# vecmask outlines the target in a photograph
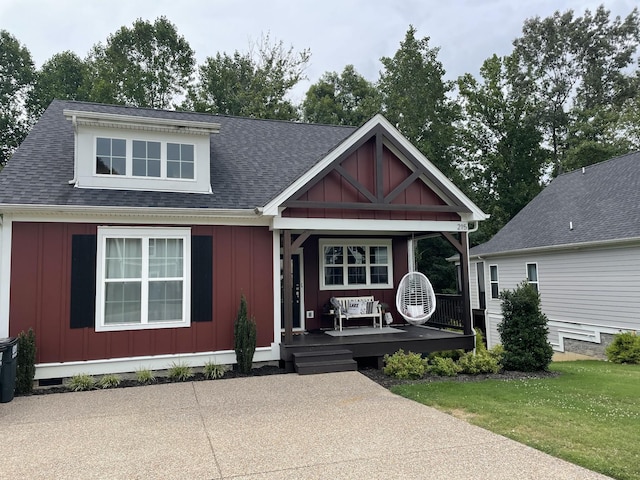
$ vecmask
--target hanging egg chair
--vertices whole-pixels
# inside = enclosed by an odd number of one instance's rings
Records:
[[[402,279],[398,287],[396,298],[396,307],[401,316],[410,324],[415,325],[421,325],[427,322],[434,312],[436,307],[436,300],[433,288],[427,277],[423,274],[419,272],[408,272]]]

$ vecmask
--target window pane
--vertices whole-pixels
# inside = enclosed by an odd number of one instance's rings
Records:
[[[147,145],[147,158],[152,159],[160,159],[160,142],[148,142]]]
[[[154,281],[149,283],[149,299],[148,303],[149,317],[149,322],[160,321],[175,321],[182,320],[182,281]]]
[[[343,248],[335,246],[328,246],[330,247],[325,247],[324,251],[325,265],[339,265],[343,264]]]
[[[133,161],[133,175],[136,176],[146,176],[147,172],[147,166],[145,161],[140,159],[134,158]]]
[[[188,179],[193,179],[194,177],[194,168],[193,163],[182,163],[182,172],[181,178]]]
[[[126,278],[140,278],[141,274],[142,254],[141,239],[108,238],[106,241],[106,257],[105,268],[106,266],[105,278],[109,279]]]
[[[348,267],[348,284],[355,285],[366,284],[366,267],[362,266],[363,267]]]
[[[170,160],[180,160],[180,146],[179,144],[171,143],[167,143],[167,159]]]
[[[111,174],[116,175],[125,175],[126,173],[126,159],[123,157],[113,157],[112,160],[111,170]]]
[[[388,268],[385,266],[371,266],[371,284],[385,284],[389,283],[388,276]]]
[[[342,267],[325,267],[324,271],[325,273],[325,285],[344,285],[343,275],[343,271]]]
[[[528,280],[531,282],[537,282],[537,265],[535,264],[527,264],[527,270]]]
[[[181,147],[181,160],[184,162],[193,162],[194,160],[194,146],[192,145],[186,144],[182,144]]]
[[[359,246],[347,246],[348,252],[348,264],[353,265],[355,264],[360,265],[366,263],[366,248]]]
[[[96,148],[96,152],[98,156],[111,156],[111,143],[110,139],[104,138],[97,138]]]
[[[132,143],[132,147],[133,157],[137,158],[144,159],[147,157],[146,150],[146,142],[142,141],[134,140]]]
[[[388,262],[387,247],[375,246],[370,247],[370,264],[387,264]]]
[[[105,324],[141,323],[141,282],[111,282],[106,284],[105,289]]]
[[[168,161],[167,164],[167,177],[170,178],[180,178],[180,162]]]
[[[497,266],[490,266],[490,277],[491,281],[498,281],[498,273]]]
[[[493,299],[497,299],[499,296],[498,288],[499,288],[497,283],[491,283],[491,295]]]
[[[160,173],[161,163],[159,160],[149,160],[147,166],[147,176],[152,177],[160,177]]]
[[[123,157],[127,156],[126,155],[126,141],[121,139],[113,139],[111,140],[112,146],[112,153],[111,151],[112,156]]]
[[[183,277],[183,239],[149,239],[149,278]]]

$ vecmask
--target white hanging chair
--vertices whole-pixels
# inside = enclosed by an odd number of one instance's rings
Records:
[[[419,272],[408,272],[402,279],[398,287],[396,298],[396,306],[397,310],[407,322],[413,325],[420,325],[425,323],[434,313],[436,306],[436,300],[433,288],[427,277],[423,274]]]

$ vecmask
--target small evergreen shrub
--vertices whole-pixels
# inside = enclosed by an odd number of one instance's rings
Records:
[[[640,363],[640,337],[634,332],[623,332],[625,333],[616,334],[613,341],[605,350],[608,360],[615,363],[619,363],[636,364]]]
[[[430,353],[427,358],[429,362],[436,358],[451,358],[454,362],[458,360],[465,352],[461,348],[456,350],[449,350],[434,352]]]
[[[460,368],[460,373],[475,375],[477,374],[494,373],[498,373],[501,368],[499,362],[492,356],[485,350],[476,351],[476,353],[468,352],[459,359],[458,364]]]
[[[98,381],[96,385],[100,388],[105,389],[110,388],[114,388],[119,386],[121,382],[120,376],[113,374],[108,374],[102,376]]]
[[[30,327],[27,333],[21,332],[18,337],[17,343],[16,372],[16,392],[22,394],[30,394],[33,390],[33,382],[35,375],[36,347],[35,333]]]
[[[461,371],[460,367],[452,358],[448,357],[435,357],[430,363],[427,368],[428,372],[434,375],[443,376],[455,376]]]
[[[498,365],[502,367],[502,361],[504,354],[504,348],[502,344],[498,344],[491,348],[492,349],[487,350],[487,352],[491,357],[495,359],[498,364]]]
[[[216,379],[221,378],[225,375],[226,367],[223,365],[219,365],[213,362],[207,362],[204,366],[203,371],[206,378],[211,379]]]
[[[96,381],[91,375],[85,374],[76,374],[68,380],[67,387],[71,390],[76,392],[81,391],[85,391],[94,389],[96,385]]]
[[[247,374],[251,371],[257,340],[257,329],[256,324],[253,318],[248,318],[247,313],[247,303],[244,295],[242,294],[239,309],[236,320],[234,324],[234,349],[236,354],[237,366],[239,372]]]
[[[168,377],[175,381],[186,381],[194,376],[191,368],[187,363],[179,362],[173,362],[170,366],[168,370]]]
[[[502,364],[505,370],[526,371],[534,371],[547,370],[552,358],[553,351],[548,339],[547,317],[540,311],[540,298],[536,289],[525,281],[519,285],[514,291],[505,291],[501,293],[503,321],[498,325],[498,330],[501,336],[501,342],[504,348],[504,353]]]
[[[385,365],[383,371],[387,375],[402,379],[417,379],[422,377],[426,371],[427,361],[419,354],[411,352],[406,353],[401,349],[392,355],[386,354],[384,357],[384,361]]]
[[[139,383],[147,385],[148,384],[154,383],[156,380],[155,376],[151,370],[147,369],[140,369],[136,371],[136,378]]]

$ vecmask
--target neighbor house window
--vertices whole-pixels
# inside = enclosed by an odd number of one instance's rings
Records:
[[[185,144],[167,143],[167,177],[171,178],[194,179],[194,145]]]
[[[96,330],[100,331],[189,326],[190,229],[181,228],[170,229],[150,228],[99,227],[97,251],[97,301]]]
[[[536,263],[527,263],[526,265],[527,273],[527,277],[528,283],[532,285],[538,292],[539,290],[538,271]]]
[[[126,140],[122,139],[103,138],[99,137],[96,140],[96,173],[110,175],[126,175]]]
[[[320,277],[321,289],[376,288],[393,288],[392,272],[391,240],[358,240],[340,241],[328,240],[320,240]]]
[[[490,265],[490,274],[491,296],[492,299],[499,299],[499,294],[498,271],[498,265]]]

